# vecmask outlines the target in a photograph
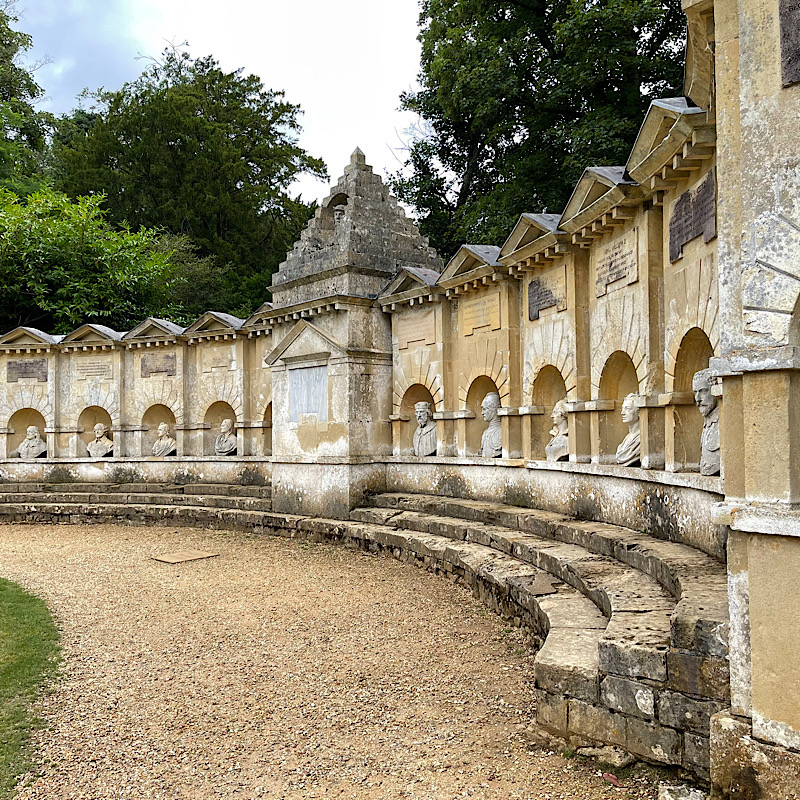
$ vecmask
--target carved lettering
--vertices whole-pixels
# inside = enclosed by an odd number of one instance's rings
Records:
[[[555,306],[559,312],[567,308],[566,293],[566,267],[562,265],[532,280],[528,287],[529,320],[533,321],[539,318],[541,311]]]
[[[700,186],[681,195],[675,203],[669,225],[669,239],[670,259],[672,263],[681,258],[684,245],[702,234],[706,244],[716,237],[716,199],[715,176],[713,170],[704,179]]]
[[[427,345],[434,344],[436,340],[435,317],[435,310],[431,308],[425,311],[403,313],[396,316],[396,333],[399,349],[406,349],[411,345]]]
[[[75,364],[75,368],[76,380],[96,379],[105,380],[111,380],[113,376],[113,365],[111,357],[99,357],[97,358],[77,358]]]
[[[638,280],[638,232],[635,228],[599,249],[597,256],[595,274],[595,297],[600,297],[606,294],[610,285],[619,283],[615,288],[634,283]]]
[[[782,72],[782,81],[784,87],[800,82],[800,0],[780,0],[779,10]]]
[[[7,383],[16,383],[22,378],[34,378],[39,382],[47,382],[48,378],[48,366],[46,357],[38,359],[9,359],[7,363]]]
[[[176,375],[176,357],[175,353],[154,353],[152,354],[143,354],[141,358],[141,378],[148,378],[154,374],[160,374],[172,377]]]
[[[498,330],[500,326],[500,296],[499,291],[491,294],[462,299],[459,306],[460,328],[463,336],[472,335],[475,329],[487,327],[491,330]]]

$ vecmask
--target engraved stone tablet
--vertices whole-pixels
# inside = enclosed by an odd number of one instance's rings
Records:
[[[614,284],[613,289],[634,283],[638,280],[638,230],[634,228],[626,233],[600,248],[597,254],[595,277],[595,291],[596,297],[601,297],[609,291],[609,286]]]
[[[716,237],[716,196],[714,171],[711,171],[698,187],[681,195],[675,203],[669,225],[669,246],[671,263],[681,258],[684,245],[698,236],[703,235],[705,244]]]
[[[434,344],[436,340],[435,325],[435,310],[431,308],[423,312],[407,312],[396,317],[396,333],[399,349],[406,349],[411,345],[427,345]]]
[[[472,335],[475,329],[487,327],[491,330],[498,330],[500,326],[500,295],[498,291],[489,295],[481,295],[462,299],[459,305],[460,329],[463,336]]]
[[[318,421],[327,421],[328,397],[327,366],[318,366],[316,367],[297,368],[289,370],[289,416],[291,422],[298,422],[301,414],[315,414]]]
[[[781,55],[782,71],[782,81],[784,87],[800,82],[800,0],[780,0],[779,12],[780,22]]]
[[[566,266],[560,266],[530,281],[528,288],[529,320],[538,320],[541,311],[555,306],[559,312],[567,308],[566,295]]]
[[[109,380],[113,378],[113,367],[112,358],[110,357],[80,357],[76,359],[75,366],[76,380],[96,379]]]
[[[39,382],[47,382],[48,376],[48,366],[46,357],[38,359],[10,359],[7,363],[7,383],[17,383],[20,378],[34,378]]]
[[[172,377],[176,375],[176,353],[164,353],[158,354],[154,353],[152,354],[143,354],[141,358],[141,378],[148,378],[154,374],[161,374]]]
[[[203,372],[210,372],[217,368],[232,369],[236,368],[234,353],[232,346],[225,346],[221,347],[204,347],[202,350],[202,355],[201,359]]]

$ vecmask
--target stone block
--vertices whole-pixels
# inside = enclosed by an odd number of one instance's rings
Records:
[[[666,764],[678,765],[682,764],[682,742],[681,737],[675,730],[634,718],[628,718],[626,748],[630,751],[648,760]]]
[[[629,715],[651,720],[655,718],[656,691],[646,684],[612,676],[608,676],[601,681],[600,695],[602,704],[612,709]]]
[[[659,787],[658,800],[707,800],[708,794],[702,790],[686,785],[669,785],[661,784]]]
[[[666,657],[668,646],[664,641],[663,633],[640,627],[639,615],[621,613],[613,616],[600,643],[599,656],[600,669],[605,672],[626,678],[644,678],[665,683],[667,676],[667,666]]]
[[[730,683],[728,662],[724,659],[705,657],[681,651],[671,651],[667,656],[668,684],[670,688],[682,693],[729,702],[730,698]]]
[[[687,732],[684,736],[684,766],[688,769],[695,771],[707,776],[710,765],[710,739],[706,736],[701,736]]]
[[[535,688],[534,693],[536,705],[536,720],[538,725],[559,736],[566,736],[568,728],[568,699],[560,695],[555,695]]]
[[[694,699],[685,695],[671,691],[662,691],[658,700],[658,719],[662,724],[682,730],[694,731],[708,736],[710,720],[712,715],[723,710],[723,704],[715,701]]]
[[[628,738],[627,728],[629,721],[625,716],[606,709],[577,700],[569,700],[568,724],[570,736],[584,737],[601,743],[625,746]]]
[[[558,694],[566,695],[584,700],[590,703],[597,703],[599,699],[599,676],[597,664],[597,639],[600,631],[593,629],[587,630],[567,628],[561,629],[551,628],[544,645],[536,657],[534,670],[536,687]]]

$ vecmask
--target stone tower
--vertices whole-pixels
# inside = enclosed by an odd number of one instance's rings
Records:
[[[357,148],[343,174],[273,277],[273,307],[271,316],[276,347],[265,359],[273,374],[273,503],[276,511],[344,518],[369,490],[379,490],[384,482],[384,465],[375,462],[391,454],[390,420],[392,385],[391,324],[374,299],[401,267],[440,269],[439,259],[366,161],[363,153]]]

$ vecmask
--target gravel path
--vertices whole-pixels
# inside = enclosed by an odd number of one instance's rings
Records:
[[[0,526],[0,573],[48,600],[63,632],[63,675],[41,707],[49,728],[38,739],[41,774],[26,780],[18,799],[172,798],[333,798],[434,800],[466,797],[508,799],[583,800],[655,796],[645,777],[627,777],[625,791],[605,783],[594,764],[531,748],[523,732],[530,723],[532,658],[519,631],[512,631],[462,589],[412,566],[343,548],[223,532],[111,526]],[[218,551],[218,558],[177,565],[158,563],[151,556],[187,548]]]

